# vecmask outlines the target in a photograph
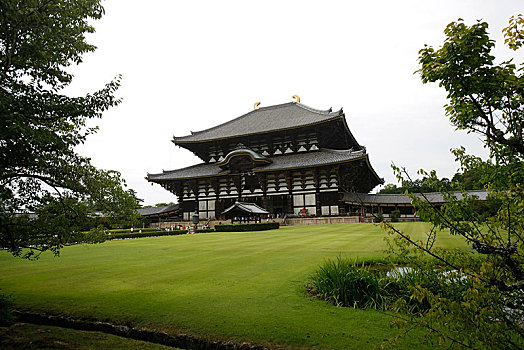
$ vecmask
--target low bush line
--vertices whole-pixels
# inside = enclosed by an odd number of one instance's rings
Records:
[[[171,335],[161,331],[151,330],[121,325],[116,325],[106,322],[81,320],[65,317],[43,314],[16,311],[14,314],[20,322],[61,327],[87,331],[96,331],[142,341],[185,349],[192,349],[205,350],[209,349],[224,350],[261,350],[268,349],[261,345],[244,342],[240,344],[234,341],[211,341],[204,338],[198,337],[188,334],[183,334]]]
[[[106,230],[106,232],[111,234],[120,233],[132,233],[132,232],[130,228],[126,229],[114,229]],[[142,231],[143,232],[152,232],[157,231],[157,228],[134,228],[133,231],[134,232]]]
[[[106,236],[106,240],[127,239],[137,238],[152,237],[167,236],[171,236],[187,234],[188,230],[182,230],[164,231],[158,230],[160,231],[139,232],[127,233],[111,233]],[[198,233],[214,232],[213,229],[201,229],[196,231]]]
[[[264,223],[248,223],[236,224],[216,225],[215,228],[216,232],[234,232],[255,231],[261,231],[265,230],[278,229],[280,226],[280,224],[276,222],[268,222]]]

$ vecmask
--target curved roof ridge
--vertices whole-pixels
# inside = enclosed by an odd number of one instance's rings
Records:
[[[185,138],[189,136],[195,136],[204,132],[206,132],[211,131],[220,127],[222,127],[232,123],[244,118],[258,111],[263,110],[267,110],[274,109],[289,105],[293,105],[295,103],[291,102],[281,104],[262,107],[250,111],[240,116],[227,121],[221,124],[202,130],[194,132],[193,132],[189,135],[182,136],[178,137],[173,137],[174,140],[179,139]]]
[[[349,149],[340,150],[327,148],[320,148],[320,150],[321,150],[332,153],[343,154],[362,154],[362,155],[366,154],[366,150],[364,149],[359,150]]]
[[[188,143],[199,142],[218,139],[251,134],[255,134],[287,129],[293,126],[298,127],[306,126],[336,118],[342,116],[342,110],[335,112],[328,110],[319,110],[299,103],[289,102],[281,104],[263,107],[253,110],[241,116],[204,130],[193,132],[189,135],[181,136],[177,137],[173,136],[173,143]]]
[[[252,162],[257,163],[265,163],[267,164],[272,162],[271,159],[264,156],[254,151],[247,147],[242,148],[238,148],[228,153],[222,161],[215,163],[220,167],[224,169],[227,167],[233,157],[242,155],[246,155],[250,157]]]
[[[295,103],[292,103],[304,109],[315,113],[331,115],[335,116],[336,115],[340,115],[342,110],[341,108],[339,111],[333,112],[331,108],[327,110],[322,110],[313,108],[303,104],[299,102]]]
[[[262,110],[266,110],[279,108],[290,105],[294,105],[296,103],[291,102],[287,102],[285,103],[261,107],[260,106],[258,110],[253,110],[247,113],[245,114],[247,114],[258,111]]]
[[[176,172],[183,170],[188,170],[188,169],[201,167],[204,165],[209,165],[207,166],[211,165],[207,163],[198,163],[200,164],[196,164],[181,168],[172,170],[162,170],[162,173],[147,173],[147,175],[146,179],[151,176],[159,176],[168,174]]]

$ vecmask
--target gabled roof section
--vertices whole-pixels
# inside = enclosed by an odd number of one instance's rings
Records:
[[[163,206],[161,207],[143,208],[138,209],[138,211],[141,216],[145,216],[158,215],[177,211],[179,208],[179,204],[175,204],[173,205]]]
[[[222,212],[221,214],[225,214],[236,209],[249,214],[253,214],[260,215],[269,214],[269,212],[254,203],[244,202],[237,202]]]
[[[297,102],[292,102],[283,104],[259,108],[230,121],[208,129],[192,133],[191,135],[173,138],[174,144],[183,144],[204,142],[257,134],[308,126],[317,124],[342,117],[343,113],[342,109],[333,113],[329,108],[329,110],[317,110]]]

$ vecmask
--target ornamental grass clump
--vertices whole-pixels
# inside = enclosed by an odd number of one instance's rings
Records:
[[[377,309],[395,311],[401,310],[407,313],[421,315],[431,309],[432,305],[431,299],[424,296],[420,291],[426,291],[431,294],[452,302],[460,302],[462,298],[462,293],[471,288],[472,281],[459,271],[447,271],[433,263],[421,264],[417,266],[409,266],[393,267],[388,270],[377,268],[372,265],[357,264],[353,261],[339,257],[335,260],[326,260],[309,278],[306,288],[311,295],[329,302],[337,306],[367,309]]]
[[[315,273],[310,276],[307,286],[309,293],[319,298],[327,301],[337,306],[342,306],[358,308],[382,308],[384,299],[382,294],[382,290],[378,276],[367,268],[363,266],[358,266],[355,262],[338,257],[336,260],[328,260],[323,263]]]
[[[384,294],[386,300],[387,308],[391,310],[397,310],[401,308],[410,313],[419,313],[429,309],[431,305],[426,298],[413,298],[413,291],[418,288],[428,288],[433,290],[438,289],[441,284],[438,274],[428,274],[424,269],[405,266],[403,267],[396,267],[386,273],[383,279]]]
[[[461,302],[463,299],[463,293],[472,288],[473,280],[460,271],[452,270],[445,270],[436,265],[425,266],[393,268],[381,279],[388,310],[401,311],[416,314],[424,314],[432,308],[432,301],[434,298],[427,296],[435,296],[449,302]]]

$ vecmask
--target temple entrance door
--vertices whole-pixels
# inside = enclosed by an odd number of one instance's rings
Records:
[[[286,195],[278,195],[276,196],[271,196],[269,197],[271,201],[272,214],[276,217],[283,217],[287,212],[288,203],[288,199]]]

